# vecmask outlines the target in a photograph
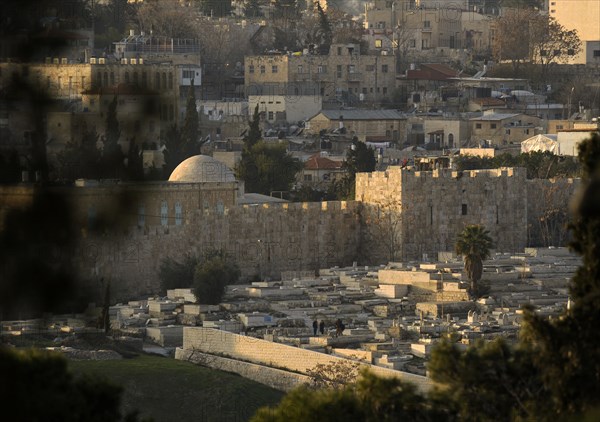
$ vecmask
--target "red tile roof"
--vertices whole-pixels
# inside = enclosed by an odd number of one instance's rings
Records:
[[[334,170],[341,169],[343,164],[341,161],[337,161],[324,157],[319,156],[321,155],[312,155],[305,163],[304,168],[308,170],[323,170],[321,169]]]
[[[406,74],[406,79],[413,80],[447,80],[453,78],[459,77],[459,72],[443,64],[433,64],[421,64],[419,69],[415,70],[408,70]]]

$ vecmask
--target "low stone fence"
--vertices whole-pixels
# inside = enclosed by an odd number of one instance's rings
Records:
[[[208,354],[195,350],[186,350],[181,348],[177,348],[175,354],[175,359],[188,361],[197,364],[215,369],[238,374],[246,378],[260,383],[281,391],[288,392],[301,385],[309,383],[311,379],[309,376],[269,367],[219,356]]]
[[[345,359],[330,355],[300,348],[218,330],[201,327],[184,327],[184,335],[183,350],[187,352],[194,351],[239,360],[295,373],[306,374],[318,364],[330,364],[341,361],[347,361]],[[408,382],[412,382],[420,391],[428,391],[434,383],[426,377],[372,365],[365,364],[374,374],[385,377],[395,377]]]

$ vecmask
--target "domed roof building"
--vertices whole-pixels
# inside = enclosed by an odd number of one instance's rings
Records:
[[[236,182],[235,176],[232,170],[223,163],[207,155],[196,155],[185,160],[178,165],[171,174],[169,178],[169,182],[200,183],[229,183]]]

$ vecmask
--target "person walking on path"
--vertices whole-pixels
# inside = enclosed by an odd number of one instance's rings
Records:
[[[313,327],[313,335],[316,336],[317,336],[318,324],[317,320],[314,320],[312,325]]]
[[[325,325],[325,324],[324,320],[321,320],[319,326],[319,330],[321,335],[324,335]]]

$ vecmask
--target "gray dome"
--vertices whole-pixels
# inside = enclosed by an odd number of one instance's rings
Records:
[[[207,155],[197,155],[189,158],[180,163],[171,174],[169,178],[169,182],[207,183],[214,183],[235,182],[236,180],[233,171],[223,163]]]

